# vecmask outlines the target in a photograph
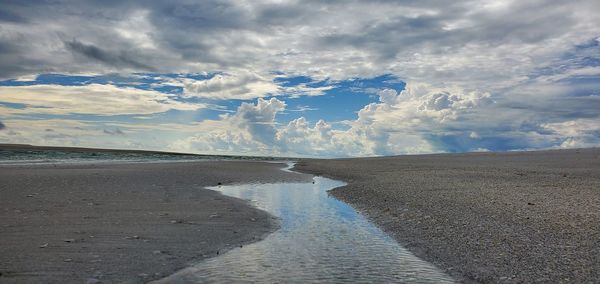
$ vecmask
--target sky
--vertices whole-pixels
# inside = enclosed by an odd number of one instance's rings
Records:
[[[276,0],[252,1],[136,1],[0,0],[0,143],[157,150],[213,154],[319,157],[346,157],[480,151],[506,151],[600,146],[600,18],[600,2],[596,0],[553,1],[549,0],[508,1],[365,0],[299,1]]]

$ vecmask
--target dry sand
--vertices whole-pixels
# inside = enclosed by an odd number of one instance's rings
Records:
[[[330,192],[336,197],[352,204],[412,252],[444,269],[462,282],[535,282],[600,283],[600,149],[552,151],[501,153],[480,153],[449,155],[433,155],[331,160],[304,160],[295,166],[300,171],[343,180],[350,184]]]
[[[241,162],[194,162],[66,165],[0,166],[0,283],[82,283],[100,280],[104,283],[122,282],[133,283],[145,282],[165,276],[201,259],[214,256],[230,248],[259,240],[266,234],[277,228],[277,222],[265,212],[256,209],[245,202],[202,188],[221,184],[257,182],[309,181],[311,176],[280,171],[281,163]]]

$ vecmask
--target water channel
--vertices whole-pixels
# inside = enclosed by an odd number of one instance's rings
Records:
[[[229,196],[249,200],[257,207],[280,218],[281,228],[268,236],[262,241],[231,250],[224,254],[203,261],[158,281],[164,283],[219,283],[246,282],[275,283],[356,282],[381,283],[454,283],[453,279],[429,263],[415,256],[378,228],[350,206],[328,195],[328,190],[344,185],[343,182],[321,177],[314,177],[314,183],[239,184],[210,188]]]

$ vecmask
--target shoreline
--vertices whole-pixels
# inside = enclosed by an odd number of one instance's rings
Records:
[[[296,164],[294,170],[344,181],[349,185],[329,191],[331,195],[350,204],[414,254],[439,267],[461,282],[597,282],[600,278],[600,173],[600,149],[563,150],[497,153],[446,154],[328,160],[305,159]]]
[[[205,258],[211,257],[235,247],[260,240],[277,228],[278,224],[274,217],[254,207],[246,201],[226,196],[203,187],[227,184],[261,182],[309,181],[312,176],[281,171],[283,164],[249,161],[200,161],[181,163],[103,163],[1,166],[0,171],[1,214],[0,249],[0,282],[5,283],[38,282],[50,283],[94,281],[140,283],[162,278]]]

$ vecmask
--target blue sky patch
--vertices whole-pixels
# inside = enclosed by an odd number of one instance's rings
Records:
[[[379,101],[376,91],[384,89],[393,89],[400,93],[404,88],[406,84],[392,75],[384,75],[371,78],[357,78],[339,81],[323,80],[315,80],[306,76],[297,76],[289,77],[279,76],[274,79],[274,83],[282,87],[290,87],[303,86],[311,88],[332,87],[330,89],[323,91],[323,95],[313,96],[290,94],[283,94],[290,97],[285,99],[287,105],[286,110],[278,115],[278,122],[284,124],[299,117],[305,117],[310,123],[314,123],[320,119],[330,122],[356,119],[356,113],[367,104]],[[202,74],[154,73],[137,73],[126,76],[115,74],[92,76],[69,75],[59,74],[42,74],[32,81],[5,80],[0,82],[1,86],[21,86],[43,84],[47,84],[67,86],[82,86],[92,84],[108,84],[120,87],[136,88],[143,90],[152,90],[168,94],[178,95],[183,93],[182,87],[169,85],[167,80],[183,78],[197,80],[207,80],[220,73],[215,72]],[[255,103],[256,100],[213,100],[205,98],[174,96],[171,99],[192,103],[207,103],[214,106],[193,112],[171,111],[160,114],[155,114],[153,117],[161,122],[181,122],[181,117],[192,118],[192,121],[213,120],[219,119],[219,115],[235,112],[242,103]],[[75,119],[88,120],[98,120],[107,116],[99,115],[68,115]],[[129,116],[110,117],[119,121],[127,121]],[[10,108],[26,107],[16,104],[2,104]],[[59,117],[56,115],[42,115],[46,117]]]

